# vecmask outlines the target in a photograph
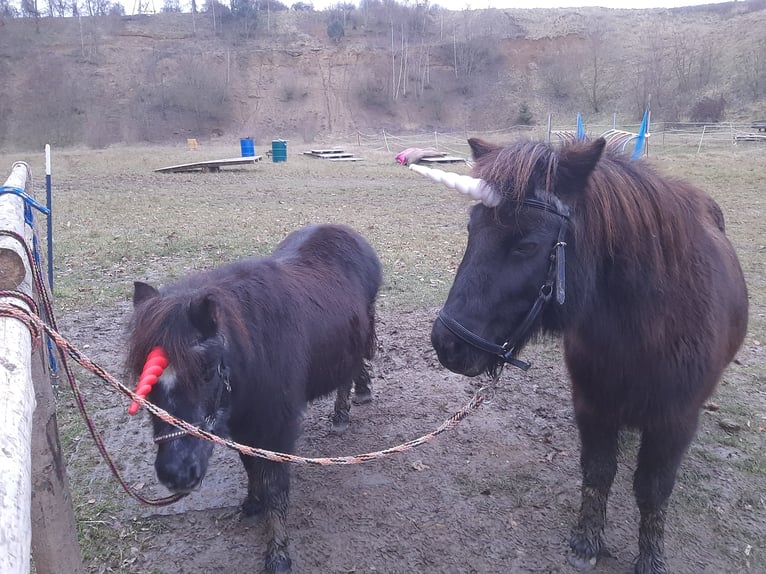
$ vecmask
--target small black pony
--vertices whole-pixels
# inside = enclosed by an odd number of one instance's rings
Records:
[[[375,353],[375,300],[382,280],[380,263],[372,247],[357,232],[340,225],[313,225],[289,234],[269,258],[242,260],[217,269],[193,274],[160,290],[136,281],[133,299],[134,307],[127,354],[127,367],[136,379],[153,347],[164,348],[168,364],[147,399],[178,417],[246,445],[291,453],[298,437],[301,414],[307,402],[337,390],[333,424],[338,432],[348,427],[351,387],[354,382],[357,403],[371,399],[370,379],[364,363]],[[291,564],[287,547],[286,518],[289,488],[288,464],[240,455],[248,477],[248,494],[241,508],[246,516],[265,511],[270,531],[265,568],[271,572],[290,572]],[[158,448],[155,467],[159,480],[173,492],[188,492],[199,485],[206,473],[213,443],[187,435],[154,417],[154,435]]]
[[[712,198],[690,184],[658,175],[649,165],[606,150],[604,139],[568,144],[558,149],[543,143],[527,142],[501,147],[472,138],[475,178],[417,169],[483,201],[471,209],[466,250],[446,302],[432,328],[432,342],[444,367],[472,377],[506,362],[527,367],[516,355],[530,338],[540,333],[563,334],[565,360],[570,375],[575,415],[581,441],[582,499],[579,519],[571,538],[571,564],[584,569],[594,565],[602,549],[607,499],[617,468],[618,431],[627,427],[641,430],[641,442],[633,484],[640,520],[636,574],[665,574],[664,541],[665,514],[679,465],[695,433],[701,407],[743,341],[747,326],[748,300],[742,269],[724,230],[723,214]]]

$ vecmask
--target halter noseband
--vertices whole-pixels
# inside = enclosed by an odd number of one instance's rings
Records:
[[[551,250],[549,267],[545,282],[541,286],[537,297],[521,323],[514,331],[512,335],[501,345],[492,342],[474,333],[446,314],[442,308],[439,313],[438,317],[447,328],[455,335],[467,343],[483,351],[497,356],[503,364],[507,363],[526,371],[530,368],[530,364],[513,356],[520,342],[525,339],[546,304],[551,298],[555,290],[557,304],[563,305],[565,298],[565,252],[566,242],[564,241],[569,220],[568,214],[563,213],[550,204],[534,199],[526,199],[520,204],[558,215],[561,219],[557,240]]]
[[[216,414],[224,402],[224,389],[229,395],[231,392],[231,385],[230,381],[229,370],[222,358],[217,367],[217,374],[220,380],[217,391],[213,410],[211,414],[204,417],[203,424],[199,425],[204,430],[211,432],[214,429],[216,421]],[[187,430],[179,429],[153,438],[153,443],[158,444],[168,441],[177,439],[189,434]]]

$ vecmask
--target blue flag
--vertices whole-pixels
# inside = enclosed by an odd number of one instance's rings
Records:
[[[647,107],[644,113],[642,122],[640,126],[633,152],[632,151],[631,160],[636,160],[640,158],[643,152],[648,128],[648,124],[649,108]]]
[[[583,124],[581,113],[578,113],[577,118],[577,141],[584,141],[586,136],[585,131]]]

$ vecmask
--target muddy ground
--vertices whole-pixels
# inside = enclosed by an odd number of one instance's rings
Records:
[[[294,573],[569,573],[567,540],[579,503],[578,442],[570,404],[568,384],[555,341],[529,347],[524,356],[534,364],[529,373],[507,369],[484,404],[454,430],[415,450],[366,464],[340,467],[293,466],[289,526]],[[236,453],[218,448],[203,486],[178,504],[160,509],[143,506],[114,487],[105,464],[98,459],[88,436],[76,439],[69,460],[92,458],[92,464],[70,464],[70,479],[78,482],[76,507],[104,505],[96,521],[80,524],[85,537],[117,533],[125,549],[88,557],[89,571],[176,574],[224,573],[242,574],[260,571],[266,540],[261,521],[242,518],[237,508],[245,494],[245,475]],[[766,572],[763,554],[766,535],[766,479],[761,472],[746,472],[748,454],[736,447],[737,433],[762,433],[757,421],[740,421],[740,431],[723,430],[720,413],[703,412],[698,437],[682,467],[668,514],[666,545],[670,568],[677,574]],[[329,433],[330,398],[309,406],[297,453],[308,456],[347,455],[379,450],[428,433],[466,403],[484,380],[471,380],[448,372],[439,365],[428,338],[435,308],[411,312],[384,312],[378,317],[379,353],[373,364],[374,402],[352,408],[352,425],[342,438]],[[127,400],[85,374],[82,383],[111,453],[118,459],[127,479],[149,497],[167,494],[155,479],[148,416],[127,417]],[[637,551],[637,511],[630,491],[637,437],[626,434],[617,478],[610,498],[606,536],[609,553],[596,567],[595,573],[628,573]],[[126,302],[107,312],[70,314],[60,321],[62,332],[97,362],[121,375],[122,342],[129,306]],[[763,347],[749,339],[725,377],[727,385],[747,376],[748,365],[764,362]]]

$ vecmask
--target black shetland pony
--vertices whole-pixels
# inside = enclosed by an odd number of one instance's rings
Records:
[[[724,232],[723,214],[712,198],[690,184],[658,175],[649,165],[606,150],[604,139],[569,144],[559,148],[529,141],[502,148],[473,138],[469,141],[475,160],[472,177],[418,170],[482,200],[470,213],[467,247],[449,295],[432,330],[432,342],[444,367],[472,377],[506,362],[525,367],[517,355],[529,338],[542,333],[562,334],[581,446],[582,498],[578,522],[572,531],[570,563],[582,570],[594,566],[602,549],[607,499],[617,468],[618,432],[625,427],[639,429],[641,440],[633,486],[640,517],[636,574],[663,574],[668,571],[664,555],[665,514],[679,465],[695,433],[700,410],[743,341],[747,326],[748,298],[738,259]]]
[[[364,363],[375,351],[374,305],[381,282],[381,265],[372,247],[357,232],[340,225],[313,225],[291,233],[268,258],[242,260],[217,269],[191,275],[160,290],[136,281],[133,299],[134,307],[126,363],[136,378],[153,347],[164,348],[169,363],[147,398],[177,417],[244,444],[281,452],[292,453],[299,433],[300,417],[307,402],[337,390],[332,426],[339,432],[348,427],[352,381],[355,385],[355,402],[371,399],[370,380]],[[265,512],[270,532],[265,559],[268,572],[289,572],[291,568],[286,527],[289,486],[288,464],[240,455],[248,477],[248,493],[241,510],[247,515]],[[206,473],[213,444],[188,435],[154,417],[154,439],[158,446],[155,467],[159,480],[173,492],[188,492],[199,485]]]

